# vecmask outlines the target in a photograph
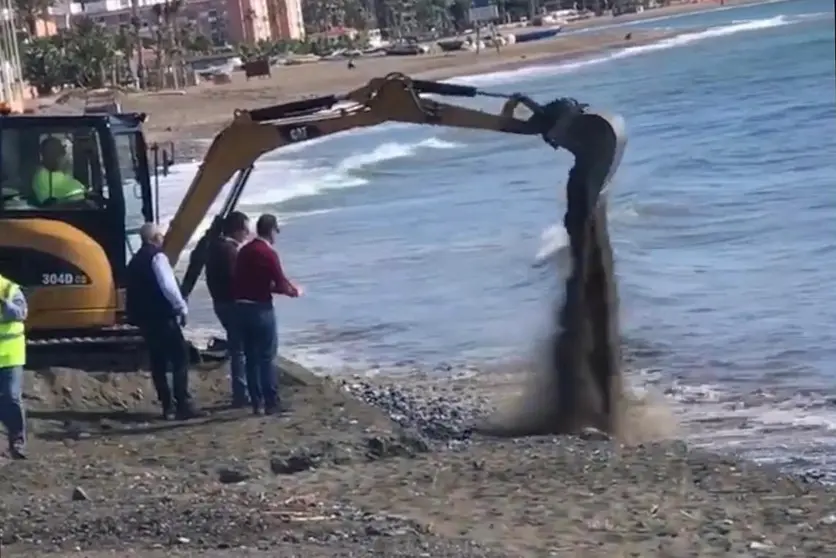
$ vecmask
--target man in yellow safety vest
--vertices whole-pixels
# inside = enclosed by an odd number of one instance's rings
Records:
[[[10,455],[14,459],[25,459],[25,413],[22,399],[23,393],[23,367],[26,362],[26,346],[24,324],[28,311],[27,302],[20,286],[0,274],[0,419],[7,431]]]
[[[50,137],[41,142],[41,165],[37,170],[33,179],[32,188],[39,205],[48,205],[84,201],[87,191],[87,187],[63,169],[66,159],[66,151],[60,140],[54,137]]]

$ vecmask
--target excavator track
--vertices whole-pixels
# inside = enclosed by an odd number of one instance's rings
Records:
[[[59,346],[101,345],[106,346],[131,342],[140,343],[142,340],[136,327],[125,325],[127,326],[116,326],[85,335],[76,333],[71,335],[66,335],[59,333],[37,334],[31,337],[27,342],[27,346],[31,349]]]
[[[49,335],[42,334],[28,340],[27,345],[28,368],[36,370],[50,368],[68,368],[104,372],[128,372],[147,369],[147,358],[142,338],[137,328],[127,325],[121,325],[83,335],[62,335],[59,331]],[[206,350],[199,349],[190,341],[188,347],[191,363],[197,364],[213,361],[222,361],[225,357],[223,350],[210,349]]]
[[[126,371],[142,369],[146,365],[142,342],[137,329],[129,326],[115,326],[115,327],[87,333],[45,332],[32,335],[27,342],[27,359],[29,368],[34,369],[70,368],[92,371]]]

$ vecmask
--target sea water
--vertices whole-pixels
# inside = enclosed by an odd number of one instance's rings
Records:
[[[681,36],[570,62],[456,79],[496,92],[524,92],[543,102],[565,95],[624,116],[628,124],[629,146],[610,193],[610,215],[623,307],[623,328],[640,372],[637,381],[656,385],[679,403],[692,441],[738,449],[747,456],[800,468],[836,468],[836,133],[836,89],[833,3],[826,0],[802,0],[714,10],[706,13],[657,18],[624,26],[676,30]],[[307,363],[331,366],[413,361],[425,364],[466,360],[475,364],[527,353],[546,324],[556,282],[552,267],[541,265],[565,238],[559,227],[570,156],[553,152],[541,140],[490,133],[392,124],[292,146],[265,156],[257,166],[240,207],[249,213],[276,212],[286,222],[279,242],[287,273],[306,288],[306,298],[278,303],[283,351]],[[166,180],[163,206],[173,211],[196,166],[182,164]],[[204,295],[193,301],[208,328],[214,323]],[[498,100],[469,103],[486,110],[499,110]]]

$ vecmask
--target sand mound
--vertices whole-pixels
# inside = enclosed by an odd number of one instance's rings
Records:
[[[129,409],[136,406],[147,396],[154,397],[153,385],[149,374],[144,372],[125,373],[92,372],[70,368],[52,368],[38,371],[27,371],[24,384],[24,396],[31,407],[53,410],[83,410],[93,408]]]

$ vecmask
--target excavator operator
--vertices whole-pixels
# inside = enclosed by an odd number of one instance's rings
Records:
[[[35,173],[32,186],[35,198],[38,204],[42,206],[72,202],[84,201],[87,193],[87,187],[70,174],[65,172],[66,151],[61,141],[54,137],[49,137],[40,144],[41,158],[41,165]]]

